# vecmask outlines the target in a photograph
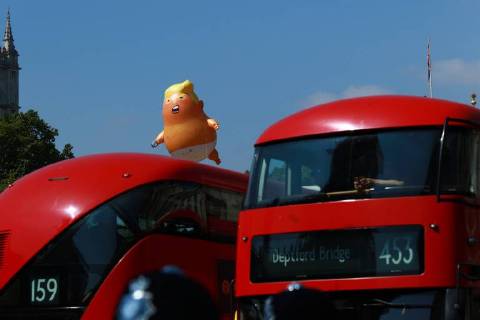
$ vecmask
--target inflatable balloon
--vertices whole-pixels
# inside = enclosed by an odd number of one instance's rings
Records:
[[[160,144],[165,143],[168,152],[175,158],[197,161],[207,158],[215,162],[217,165],[221,163],[218,152],[215,148],[216,144],[216,132],[219,128],[219,124],[214,119],[210,118],[204,113],[203,106],[203,101],[199,100],[194,91],[192,82],[187,81],[170,86],[165,92],[162,115],[163,113],[164,129],[158,135],[152,143],[152,147],[156,147]]]

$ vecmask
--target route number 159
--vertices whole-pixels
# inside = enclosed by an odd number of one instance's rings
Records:
[[[48,277],[46,278],[35,278],[31,280],[30,287],[31,293],[30,298],[31,304],[53,304],[58,302],[59,290],[59,282],[58,278],[54,277]]]

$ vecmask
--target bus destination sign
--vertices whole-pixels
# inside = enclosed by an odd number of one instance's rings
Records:
[[[255,236],[252,241],[251,264],[251,282],[286,281],[308,279],[343,278],[414,274],[423,273],[423,227],[415,225],[416,226],[400,226],[373,228],[319,231]]]

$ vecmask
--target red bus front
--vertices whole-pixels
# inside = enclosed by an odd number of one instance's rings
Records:
[[[208,289],[224,318],[229,318],[231,297],[229,287],[234,271],[234,244],[237,218],[248,178],[242,174],[206,165],[159,156],[129,153],[88,156],[61,162],[44,168],[24,177],[0,194],[0,318],[29,319],[109,319],[114,317],[119,300],[129,281],[142,273],[159,270],[166,265],[175,265]]]
[[[479,319],[480,294],[477,281],[480,269],[479,231],[480,215],[479,205],[480,189],[480,112],[471,107],[439,100],[407,97],[375,97],[341,101],[310,109],[289,117],[268,129],[257,142],[245,208],[240,215],[237,245],[236,293],[240,300],[241,319],[262,319],[262,308],[266,297],[284,290],[290,282],[298,282],[306,287],[328,291],[339,313],[338,319]]]

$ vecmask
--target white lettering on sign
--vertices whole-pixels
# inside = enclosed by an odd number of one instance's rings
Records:
[[[286,249],[281,252],[277,249],[275,249],[272,254],[272,261],[275,265],[278,263],[283,264],[286,268],[289,263],[293,263],[311,261],[316,261],[316,255],[315,250],[307,251],[303,251],[296,249]]]
[[[384,260],[385,265],[390,265],[391,262],[394,265],[398,265],[402,263],[409,265],[413,260],[414,256],[414,252],[411,246],[411,242],[410,238],[402,237],[398,237],[391,240],[390,239],[385,242],[382,250],[378,259],[380,260]]]
[[[347,260],[351,260],[350,249],[346,248],[348,249],[341,248],[337,244],[337,247],[333,249],[331,248],[320,247],[319,250],[319,259],[323,261],[340,261],[338,262],[343,263]]]
[[[272,252],[272,260],[271,260],[273,264],[280,264],[286,267],[291,263],[299,263],[319,261],[337,261],[343,263],[351,259],[351,253],[350,249],[346,248],[342,248],[338,245],[333,248],[329,248],[321,246],[318,250],[313,249],[311,250],[301,250],[297,248],[293,248],[289,249],[285,248],[280,250],[275,248]]]
[[[58,291],[58,280],[55,278],[38,278],[31,281],[31,303],[42,303],[51,302],[57,297]]]

